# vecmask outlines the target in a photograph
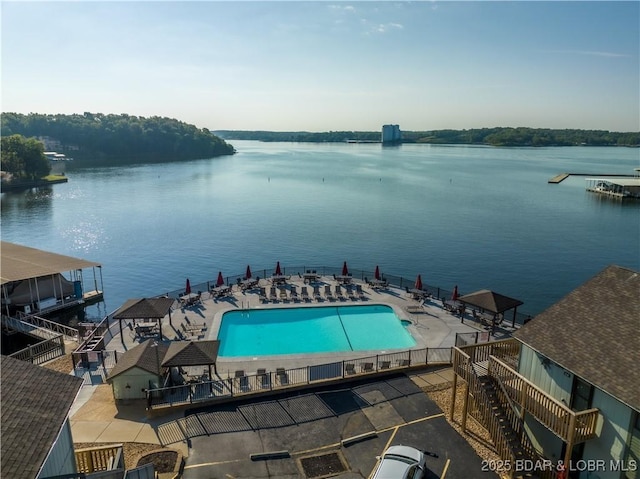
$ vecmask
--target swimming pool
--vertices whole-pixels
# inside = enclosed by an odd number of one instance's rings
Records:
[[[415,346],[416,342],[390,306],[379,305],[354,305],[356,306],[326,307],[282,308],[232,311],[224,313],[218,335],[220,342],[219,357],[233,357],[312,353],[343,352],[394,349],[407,349]]]

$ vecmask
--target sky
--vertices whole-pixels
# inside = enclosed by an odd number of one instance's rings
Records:
[[[392,123],[407,131],[496,127],[569,128],[640,132],[640,2],[487,2],[420,1],[416,2],[257,1],[125,2],[1,1],[1,107],[4,112],[67,114],[89,112],[171,117],[212,130],[328,131],[379,131],[383,124]]]

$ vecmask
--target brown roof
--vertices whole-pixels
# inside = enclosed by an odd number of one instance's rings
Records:
[[[485,289],[459,297],[458,300],[467,304],[475,306],[494,313],[500,313],[507,311],[523,304],[523,302]]]
[[[168,313],[175,299],[162,297],[160,298],[147,298],[129,299],[113,314],[113,319],[139,319],[150,318],[161,319]]]
[[[1,425],[0,430],[1,439],[1,469],[3,477],[15,479],[35,478],[43,465],[67,418],[70,409],[82,384],[82,379],[11,358],[6,356],[0,356]]]
[[[638,368],[640,344],[640,273],[620,266],[609,266],[536,317],[514,333],[514,337],[564,368],[635,409],[640,411],[640,368]]]
[[[149,339],[122,354],[119,358],[117,363],[109,374],[107,381],[111,380],[115,377],[131,369],[136,367],[155,375],[161,375],[161,365],[169,347],[167,343],[163,342],[158,343],[154,339]],[[155,345],[157,344],[157,350]]]
[[[0,268],[0,284],[4,284],[9,282],[44,276],[97,266],[101,266],[99,263],[88,261],[81,259],[48,252],[12,243],[2,241],[0,244],[0,253],[1,257]]]
[[[199,341],[195,342],[175,341],[170,344],[165,359],[161,364],[166,367],[193,366],[215,364],[217,360],[219,346],[220,342],[217,340]]]

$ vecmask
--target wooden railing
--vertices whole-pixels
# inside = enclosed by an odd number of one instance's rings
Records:
[[[73,328],[41,317],[33,314],[28,314],[18,311],[18,317],[20,320],[41,328],[45,329],[64,336],[73,341],[77,341],[79,337],[78,329]]]
[[[75,451],[75,455],[78,472],[87,474],[99,471],[108,471],[118,469],[124,469],[123,448],[122,444],[112,445],[92,448],[80,449]]]
[[[513,401],[521,406],[525,411],[533,416],[541,423],[566,442],[571,441],[575,444],[591,439],[596,433],[595,429],[598,413],[597,408],[578,412],[574,411],[539,388],[515,371],[508,365],[492,355],[489,360],[488,372],[491,377],[495,377],[504,387],[506,392]]]

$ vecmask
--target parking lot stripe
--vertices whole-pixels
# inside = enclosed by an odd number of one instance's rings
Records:
[[[446,475],[446,473],[450,463],[450,459],[447,459],[447,460],[443,469],[443,471],[440,477],[440,479],[444,479]]]

